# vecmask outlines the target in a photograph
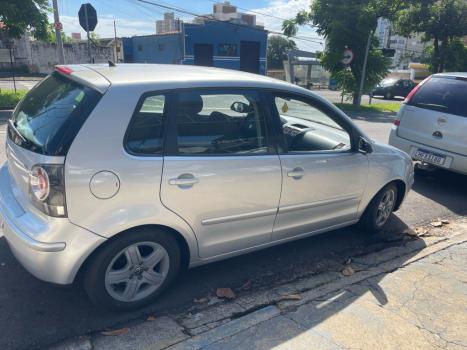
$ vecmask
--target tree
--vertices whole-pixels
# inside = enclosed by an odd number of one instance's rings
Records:
[[[269,36],[268,40],[267,55],[267,62],[268,68],[279,69],[283,68],[283,61],[287,59],[287,54],[290,50],[297,49],[296,43],[294,41],[278,35]]]
[[[48,23],[47,14],[50,10],[48,6],[48,0],[0,0],[0,21],[3,22],[3,27],[2,31],[5,31],[9,37],[18,38],[26,32],[24,31],[29,31],[35,37],[39,39],[47,39],[47,27]]]
[[[407,36],[413,33],[424,33],[424,41],[433,41],[433,46],[430,61],[430,67],[434,73],[444,71],[447,67],[449,48],[451,44],[459,37],[467,35],[467,1],[463,0],[413,0],[407,8],[401,12],[396,24],[396,32],[402,35]]]
[[[458,72],[467,72],[467,48],[459,38],[454,38],[448,45],[445,56],[446,58],[445,68],[444,66],[445,71]],[[422,62],[428,64],[430,71],[435,72],[436,68],[435,65],[440,61],[435,55],[433,46],[429,46],[425,49]]]
[[[47,42],[51,43],[55,43],[56,41],[56,36],[55,29],[53,24],[49,24],[47,27],[47,36],[44,40]],[[72,39],[70,36],[66,35],[64,31],[61,31],[61,35],[62,41],[64,44],[68,44],[72,43]]]
[[[314,0],[309,11],[303,11],[297,14],[295,18],[284,22],[283,27],[285,34],[291,36],[296,34],[298,26],[311,22],[316,28],[316,32],[326,38],[326,47],[321,57],[321,63],[337,81],[340,87],[344,87],[345,91],[351,94],[354,104],[358,103],[358,94],[367,41],[370,35],[370,43],[364,89],[367,92],[387,75],[390,59],[386,58],[378,48],[378,40],[373,34],[376,28],[378,18],[382,17],[392,20],[405,5],[405,1],[395,0],[365,0],[353,1],[331,0]],[[343,50],[347,47],[354,51],[354,58],[348,70],[341,62]]]

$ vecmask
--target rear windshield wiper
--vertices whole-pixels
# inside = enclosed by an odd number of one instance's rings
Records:
[[[443,105],[428,103],[415,102],[414,105],[417,106],[433,108],[442,109],[444,110],[449,108],[448,107]]]

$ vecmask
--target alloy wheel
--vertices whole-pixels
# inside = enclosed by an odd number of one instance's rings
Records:
[[[168,254],[165,248],[159,244],[154,242],[138,242],[127,247],[120,251],[111,261],[105,273],[105,287],[110,296],[120,301],[127,302],[132,302],[140,300],[148,296],[160,288],[167,276],[170,263]]]
[[[388,189],[382,196],[376,212],[376,224],[378,227],[382,227],[386,222],[388,219],[394,208],[395,202],[395,193],[393,189]]]

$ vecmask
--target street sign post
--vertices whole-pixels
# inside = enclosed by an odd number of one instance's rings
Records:
[[[345,66],[347,70],[354,58],[354,54],[352,50],[352,49],[346,47],[343,52],[342,60],[341,61],[344,66]],[[343,103],[344,96],[345,92],[345,74],[343,84],[341,95],[341,103]]]
[[[90,37],[89,32],[94,30],[98,22],[97,17],[97,13],[94,7],[90,3],[86,3],[81,5],[79,12],[78,11],[79,22],[82,28],[86,31],[87,35],[87,43],[89,58],[92,63],[92,61],[90,46]]]

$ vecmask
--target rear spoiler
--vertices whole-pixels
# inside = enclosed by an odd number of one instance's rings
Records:
[[[99,91],[102,94],[106,92],[111,83],[104,76],[100,74],[96,71],[90,68],[83,65],[55,65],[55,72],[60,74],[83,85],[87,86]]]

